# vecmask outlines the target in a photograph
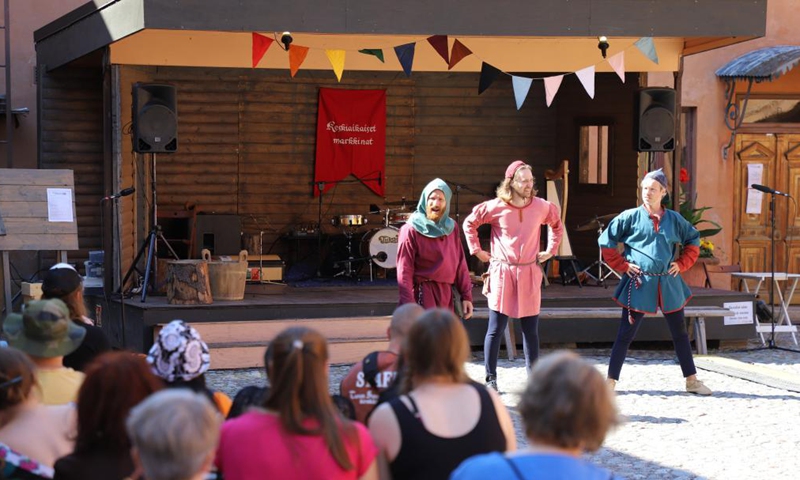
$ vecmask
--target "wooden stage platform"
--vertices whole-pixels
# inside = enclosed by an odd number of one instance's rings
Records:
[[[125,300],[124,346],[143,353],[151,346],[156,328],[174,319],[182,319],[196,326],[213,351],[214,368],[236,368],[244,366],[261,366],[264,348],[278,332],[292,325],[303,325],[318,329],[330,339],[332,363],[352,362],[372,350],[385,347],[388,319],[397,303],[397,286],[366,281],[329,286],[323,281],[317,286],[298,287],[272,284],[248,284],[242,301],[219,301],[209,305],[195,306],[169,305],[165,296],[148,295],[144,303],[138,296]],[[613,343],[617,328],[618,319],[548,319],[540,322],[540,339],[542,344]],[[543,291],[542,308],[606,308],[617,306],[611,299],[614,287],[585,286],[552,284]],[[122,324],[119,300],[105,300],[104,295],[87,295],[88,304],[100,309],[100,323],[114,343],[123,346]],[[755,336],[754,325],[725,325],[722,318],[706,319],[707,338],[711,347],[719,340],[741,340]],[[753,301],[752,295],[742,292],[697,288],[693,288],[694,296],[689,305],[702,306],[721,306],[726,302]],[[653,319],[641,327],[637,341],[666,341],[671,338],[663,322]],[[486,317],[465,321],[473,346],[482,346],[487,321]],[[476,307],[486,307],[486,300],[476,286],[474,293]]]

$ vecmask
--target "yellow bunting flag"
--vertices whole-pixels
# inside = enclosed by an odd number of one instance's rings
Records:
[[[331,64],[336,75],[338,81],[341,81],[341,79],[344,67],[346,50],[326,50],[326,54]]]
[[[306,58],[310,47],[308,47],[292,44],[289,49],[289,53],[290,73],[293,78]]]

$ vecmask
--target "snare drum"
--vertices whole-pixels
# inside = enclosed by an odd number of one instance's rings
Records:
[[[333,224],[339,226],[361,226],[366,224],[367,220],[365,216],[361,215],[340,215],[333,218]]]
[[[399,234],[399,230],[393,227],[385,227],[367,232],[362,238],[361,243],[361,251],[363,256],[369,256],[376,265],[388,269],[392,269],[396,268],[396,262]]]
[[[389,218],[389,224],[403,224],[407,222],[410,218],[413,212],[393,212]]]

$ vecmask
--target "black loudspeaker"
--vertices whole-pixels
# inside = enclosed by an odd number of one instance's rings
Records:
[[[638,92],[634,135],[635,141],[635,150],[642,152],[660,152],[673,151],[675,147],[675,126],[676,90],[669,88],[645,88]]]
[[[135,83],[133,87],[132,119],[133,129],[133,150],[138,153],[171,153],[177,151],[177,120],[176,87],[169,85]]]

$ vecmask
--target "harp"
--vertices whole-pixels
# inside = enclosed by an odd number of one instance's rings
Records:
[[[564,264],[568,264],[572,269],[572,276],[577,282],[579,286],[582,286],[578,275],[579,270],[572,250],[566,225],[566,218],[568,201],[569,179],[569,160],[562,160],[557,169],[549,169],[545,171],[544,176],[546,180],[546,199],[560,208],[562,224],[564,225],[564,233],[557,253],[554,258],[559,263],[554,269],[554,273],[559,273],[563,284],[567,282],[567,273],[564,268]]]

